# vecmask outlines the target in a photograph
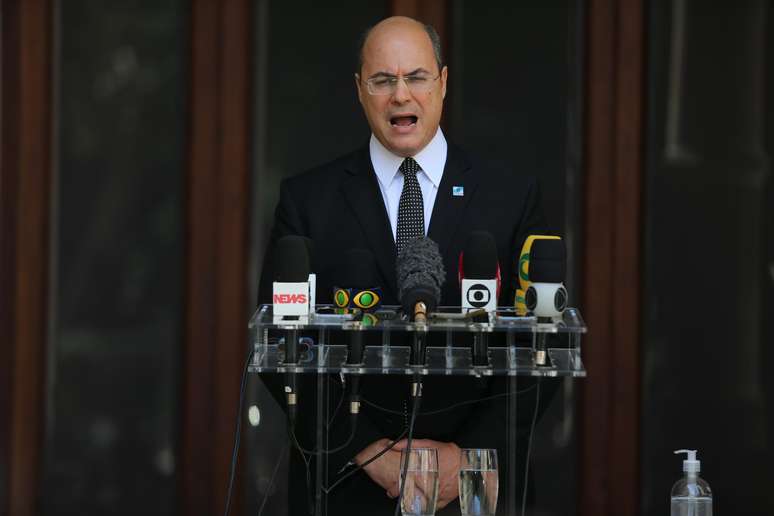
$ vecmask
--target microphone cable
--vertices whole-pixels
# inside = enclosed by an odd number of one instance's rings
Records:
[[[330,487],[321,489],[327,494],[331,494],[329,493],[342,482],[370,464],[392,449],[401,440],[406,436],[408,429],[404,429],[404,431],[382,450],[355,468],[346,473],[335,482]],[[344,466],[340,472],[349,465],[355,464],[351,461]]]
[[[311,482],[310,460],[306,455],[297,440],[293,428],[290,418],[288,418],[287,424],[287,428],[289,436],[289,441],[293,443],[298,450],[305,465],[305,472],[307,503],[307,510],[308,514],[314,514],[314,506]]]
[[[289,438],[289,442],[296,448],[304,463],[305,467],[306,492],[307,498],[307,506],[309,514],[314,513],[314,506],[312,488],[310,458],[307,456],[317,456],[330,455],[343,450],[352,442],[356,433],[357,425],[357,414],[351,414],[351,431],[349,436],[343,444],[335,448],[326,450],[308,450],[301,446],[294,431],[295,421],[289,414],[287,421],[287,427]],[[343,402],[345,394],[344,386],[342,384],[342,392],[340,400],[330,420],[325,420],[326,428],[329,428],[336,416]],[[320,488],[325,491],[324,487]]]
[[[509,396],[512,393],[506,392],[485,397],[459,402],[443,408],[431,411],[423,412],[419,412],[418,416],[422,417],[426,416],[435,415],[453,410],[462,406],[469,405],[492,400]],[[389,414],[401,416],[405,413],[384,407],[363,398],[362,400],[364,404],[373,408]],[[517,390],[515,394],[522,394],[530,391],[536,388],[536,384],[520,390]]]
[[[348,446],[352,441],[356,432],[357,424],[357,418],[354,413],[351,418],[351,431],[349,436],[345,442],[336,448],[324,450],[308,450],[302,447],[296,437],[293,426],[289,425],[289,430],[296,448],[303,454],[317,456],[328,455],[340,452]]]
[[[309,450],[303,447],[298,440],[294,430],[294,419],[288,419],[288,427],[291,439],[298,451],[302,454],[315,456],[328,455],[340,452],[348,446],[352,441],[356,433],[357,425],[357,413],[351,413],[351,431],[345,442],[339,446],[331,449],[323,450],[313,449],[315,450]],[[344,380],[342,377],[342,392],[336,407],[331,417],[325,421],[326,429],[330,429],[343,403],[346,393]]]
[[[525,463],[525,470],[521,512],[522,516],[526,516],[526,504],[528,480],[530,455],[533,441],[533,437],[538,413],[540,398],[540,386],[542,377],[538,377],[536,381],[536,396],[534,409],[529,434],[526,458]]]
[[[401,511],[402,499],[405,488],[407,472],[410,459],[411,445],[413,437],[413,431],[422,395],[422,389],[421,376],[417,375],[412,386],[412,396],[413,400],[412,413],[409,425],[404,459],[401,471],[400,480],[400,489],[397,502],[393,516],[398,516]]]
[[[279,455],[276,463],[271,477],[258,512],[258,516],[261,516],[272,490],[276,476],[279,470],[282,461],[286,454],[289,449],[289,445],[290,444],[286,443]]]
[[[290,441],[298,451],[305,465],[306,489],[308,510],[309,514],[313,514],[314,508],[312,489],[310,460],[308,455],[315,456],[330,455],[338,452],[346,448],[352,441],[356,432],[356,426],[357,418],[353,414],[352,421],[352,429],[349,438],[340,446],[336,448],[327,450],[307,450],[302,447],[299,442],[294,431],[292,420],[288,417],[287,426]]]
[[[341,374],[340,378],[342,391],[338,402],[332,414],[327,422],[326,427],[329,430],[335,420],[340,409],[346,396],[346,387],[345,376]]]
[[[255,350],[251,347],[244,364],[240,385],[240,391],[236,421],[235,435],[230,468],[229,479],[227,491],[227,496],[225,504],[224,516],[228,516],[230,509],[232,497],[234,480],[238,458],[241,436],[241,416],[244,405],[248,369],[253,357]]]

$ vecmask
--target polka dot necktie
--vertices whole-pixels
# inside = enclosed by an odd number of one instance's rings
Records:
[[[399,169],[404,176],[404,183],[399,202],[398,211],[396,237],[396,246],[399,256],[405,244],[415,238],[424,236],[424,207],[421,189],[417,177],[417,172],[421,169],[413,158],[409,157],[404,160]]]

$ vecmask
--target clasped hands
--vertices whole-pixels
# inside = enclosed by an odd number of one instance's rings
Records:
[[[437,449],[439,474],[439,489],[436,508],[441,509],[458,497],[458,478],[460,467],[460,448],[453,442],[442,442],[426,439],[412,439],[412,449],[421,448],[432,448]],[[366,466],[364,470],[372,480],[385,489],[387,496],[395,499],[400,493],[399,475],[401,468],[401,451],[406,448],[407,440],[403,439],[378,459]],[[360,465],[386,448],[392,442],[388,439],[381,439],[372,443],[358,453],[354,460],[356,464]]]

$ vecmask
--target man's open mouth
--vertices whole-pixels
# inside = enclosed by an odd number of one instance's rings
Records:
[[[391,117],[390,120],[391,125],[396,126],[407,127],[417,123],[418,117],[413,115],[407,115],[403,116],[399,116]]]

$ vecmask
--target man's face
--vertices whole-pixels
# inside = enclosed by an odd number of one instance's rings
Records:
[[[392,18],[374,27],[365,44],[363,51],[363,63],[360,73],[356,78],[358,96],[372,131],[378,140],[389,150],[398,156],[413,156],[426,146],[436,133],[440,121],[446,89],[447,69],[439,71],[430,39],[422,26],[412,20]],[[369,93],[368,81],[385,83],[394,78],[398,78],[393,93],[378,95]],[[410,88],[408,83],[418,76],[426,79],[424,86],[417,87],[417,80]]]

